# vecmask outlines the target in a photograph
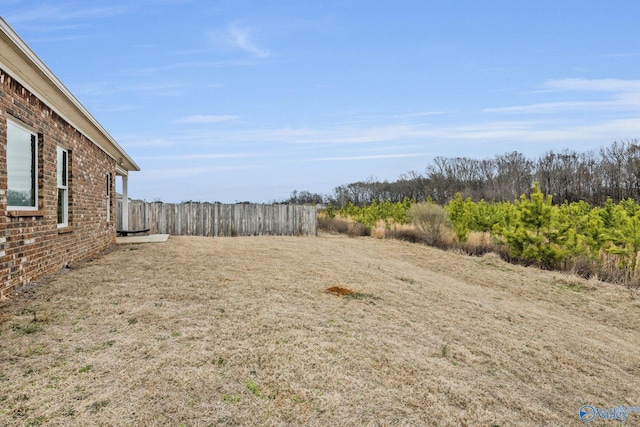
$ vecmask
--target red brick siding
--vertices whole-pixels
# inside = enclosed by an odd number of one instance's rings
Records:
[[[15,288],[44,275],[57,271],[67,265],[100,252],[115,242],[115,208],[111,203],[111,221],[107,222],[106,201],[106,175],[110,173],[115,176],[116,161],[108,155],[48,107],[45,102],[30,92],[0,69],[0,298],[12,292]],[[8,116],[35,129],[39,136],[38,165],[38,211],[33,213],[7,211],[6,134]],[[69,150],[69,228],[57,229],[56,146],[61,146]],[[112,198],[115,193],[114,182],[112,178],[111,190]]]

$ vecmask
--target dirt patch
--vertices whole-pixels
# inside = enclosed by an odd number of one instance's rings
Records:
[[[327,291],[336,295],[340,296],[344,296],[354,294],[355,292],[349,289],[337,286],[335,286],[328,288]]]
[[[60,274],[1,305],[0,312],[0,425],[309,425],[578,425],[580,406],[587,404],[599,407],[640,406],[640,303],[637,295],[625,288],[505,263],[496,257],[473,258],[409,243],[369,238],[322,235],[317,238],[275,237],[247,238],[171,238],[168,243],[126,246]],[[640,424],[640,414],[629,414],[626,424]],[[352,292],[330,292],[327,283]]]
[[[334,286],[327,289],[327,293],[328,292],[335,295],[345,297],[348,299],[359,300],[367,300],[370,304],[375,305],[375,300],[382,299],[374,295],[368,293],[358,292],[345,288],[338,286]]]

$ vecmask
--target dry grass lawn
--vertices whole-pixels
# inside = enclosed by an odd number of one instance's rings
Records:
[[[601,406],[640,406],[640,298],[622,287],[504,263],[495,256],[474,258],[398,241],[323,235],[316,238],[274,237],[250,238],[217,238],[171,237],[167,243],[122,246],[98,259],[76,266],[20,293],[0,307],[0,425],[226,426],[281,425],[327,426],[484,425],[581,425],[578,412],[583,403]],[[640,425],[640,413],[628,416],[627,425]]]

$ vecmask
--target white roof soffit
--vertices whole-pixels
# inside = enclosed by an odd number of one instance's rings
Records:
[[[41,99],[60,116],[81,132],[95,144],[117,161],[122,169],[129,171],[140,171],[139,167],[119,145],[114,139],[75,97],[5,21],[1,16],[0,18],[0,67],[14,78],[28,90]]]

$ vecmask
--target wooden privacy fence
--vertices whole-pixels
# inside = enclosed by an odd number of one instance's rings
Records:
[[[294,235],[317,236],[317,214],[316,207],[311,205],[219,204],[192,202],[177,204],[159,202],[129,201],[129,230],[149,229],[151,234],[166,234],[184,236],[250,236],[273,235]],[[117,228],[122,230],[122,200],[117,200]]]

